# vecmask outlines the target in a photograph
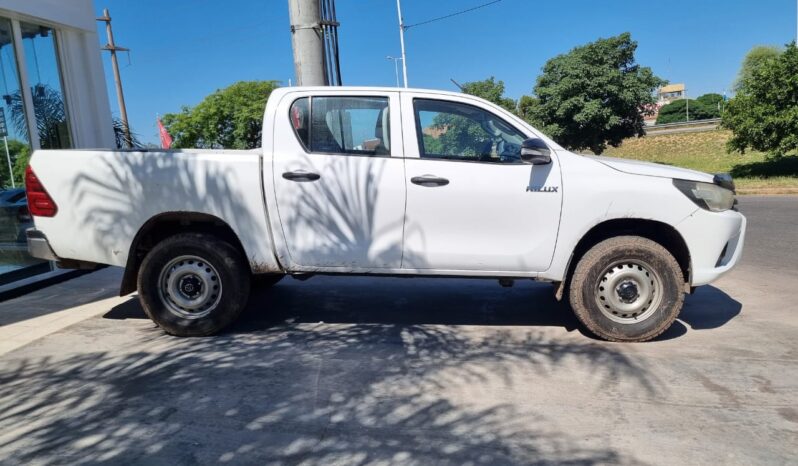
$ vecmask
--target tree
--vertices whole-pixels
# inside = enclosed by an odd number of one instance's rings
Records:
[[[722,125],[732,131],[733,135],[727,143],[727,150],[743,153],[748,149],[766,152],[773,156],[784,155],[798,148],[798,49],[793,41],[778,57],[766,60],[754,68],[749,76],[745,77],[735,97],[728,102],[724,111]]]
[[[539,103],[532,106],[530,118],[543,124],[546,132],[561,144],[575,150],[589,149],[598,155],[609,145],[618,146],[626,137],[644,135],[643,107],[655,104],[654,91],[666,82],[655,76],[650,68],[642,67],[635,63],[634,55],[637,45],[628,32],[618,36],[604,39],[575,48],[569,52],[551,59],[545,64],[542,75],[538,77],[534,91]]]
[[[194,107],[183,107],[180,113],[163,115],[162,122],[173,138],[173,148],[215,148],[248,149],[259,147],[261,142],[262,122],[265,105],[270,93],[279,86],[276,81],[240,81],[224,89],[216,91]]]
[[[781,53],[780,48],[775,46],[755,46],[745,56],[734,85],[735,90],[739,91],[745,81],[751,78],[754,71],[763,64],[778,57]]]
[[[718,108],[718,104],[724,101],[724,97],[720,94],[716,93],[708,93],[698,97],[696,100],[702,104],[708,107],[713,107],[717,110]],[[720,112],[719,110],[718,110],[718,117]]]
[[[33,89],[32,97],[37,131],[41,148],[46,149],[54,149],[70,147],[68,127],[64,103],[60,91],[44,84],[36,84]],[[10,95],[9,105],[11,113],[11,120],[18,133],[26,139],[28,138],[28,131],[21,92],[18,91]]]
[[[656,122],[658,124],[663,124],[681,122],[687,121],[687,104],[689,100],[689,117],[690,121],[716,118],[720,117],[720,112],[717,107],[717,103],[711,104],[707,104],[700,99],[680,99],[663,106],[659,111]]]
[[[24,184],[24,172],[30,158],[30,149],[29,145],[21,141],[14,139],[7,139],[9,155],[12,166],[12,172],[14,177],[14,181],[18,187]],[[4,188],[10,188],[12,185],[9,175],[8,162],[6,159],[5,148],[0,140],[0,143],[0,179],[0,185]]]
[[[505,86],[503,81],[498,81],[492,76],[486,80],[463,83],[462,87],[462,91],[467,94],[477,96],[496,104],[511,112],[516,112],[516,102],[512,99],[504,96]]]
[[[127,148],[142,148],[143,146],[137,134],[133,131],[132,127],[127,126],[120,118],[113,118],[112,123],[115,139],[116,147],[120,149]]]
[[[540,103],[536,97],[527,95],[522,95],[518,102],[517,108],[517,112],[518,116],[525,120],[529,122],[535,126],[533,122],[536,116],[537,112],[536,108]]]

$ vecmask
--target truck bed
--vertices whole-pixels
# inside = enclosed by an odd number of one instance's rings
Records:
[[[213,216],[230,226],[240,239],[249,260],[260,271],[279,270],[267,232],[269,228],[262,190],[262,158],[260,150],[42,150],[34,152],[31,167],[59,208],[59,213],[53,217],[37,217],[37,229],[49,238],[53,252],[60,258],[125,266],[135,236],[144,224],[158,215],[177,212],[193,212]]]

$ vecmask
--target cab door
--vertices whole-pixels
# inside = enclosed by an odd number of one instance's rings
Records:
[[[498,273],[530,273],[546,270],[552,259],[559,224],[562,195],[560,168],[553,150],[551,164],[534,166],[520,160],[520,145],[526,138],[535,137],[528,129],[521,130],[511,118],[477,100],[463,97],[402,93],[402,104],[405,137],[407,201],[405,228],[403,268],[441,272],[474,271],[494,271]]]
[[[279,105],[275,119],[275,144],[273,158],[273,183],[283,239],[289,257],[280,259],[290,261],[294,270],[312,270],[347,271],[400,268],[402,251],[402,232],[405,201],[404,165],[399,116],[398,92],[311,94],[298,92],[287,94]]]

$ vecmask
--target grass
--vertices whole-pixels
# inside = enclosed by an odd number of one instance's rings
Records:
[[[728,172],[733,175],[740,194],[798,194],[798,155],[781,157],[777,159],[767,159],[763,152],[747,152],[743,154],[726,152],[725,145],[731,134],[725,130],[712,131],[656,135],[639,138],[628,139],[618,148],[608,148],[604,155],[615,157],[641,160],[688,168],[710,173]]]

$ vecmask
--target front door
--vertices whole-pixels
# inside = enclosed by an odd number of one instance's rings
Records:
[[[438,271],[494,271],[501,273],[544,271],[550,266],[559,224],[562,194],[559,165],[553,153],[551,164],[534,166],[520,161],[520,146],[523,140],[534,135],[524,133],[482,103],[463,97],[458,103],[453,96],[443,100],[403,94],[402,106],[405,128],[407,201],[404,246],[403,269],[434,269]]]
[[[288,101],[279,105],[275,125],[275,144],[273,160],[273,172],[278,212],[285,244],[295,269],[344,271],[393,268],[400,268],[402,251],[402,231],[405,202],[404,166],[399,124],[392,119],[398,113],[398,93],[363,94],[318,96],[299,93],[287,95]]]

